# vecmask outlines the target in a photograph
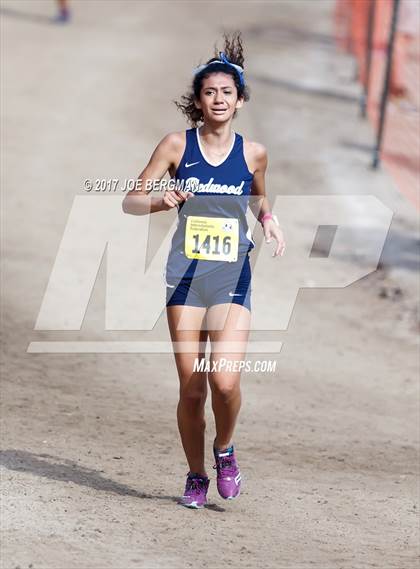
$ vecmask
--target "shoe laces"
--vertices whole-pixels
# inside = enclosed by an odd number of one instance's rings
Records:
[[[213,467],[213,469],[217,469],[219,471],[223,471],[221,470],[227,471],[232,474],[235,470],[235,460],[233,456],[231,455],[232,456],[218,458],[216,459],[216,463]]]
[[[197,494],[199,494],[202,489],[205,489],[206,485],[206,481],[202,478],[194,477],[188,477],[187,480],[186,487],[186,491],[192,491],[196,493]]]

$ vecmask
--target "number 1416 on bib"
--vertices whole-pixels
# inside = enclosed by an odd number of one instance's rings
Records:
[[[232,262],[236,261],[238,256],[238,220],[234,218],[212,218],[189,216],[187,220],[185,236],[185,253],[187,257],[193,259],[212,260]]]

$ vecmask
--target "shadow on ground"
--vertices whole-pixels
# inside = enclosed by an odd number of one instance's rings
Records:
[[[358,103],[359,99],[355,96],[328,89],[307,86],[294,81],[260,75],[258,74],[248,73],[248,78],[256,82],[264,84],[268,86],[282,89],[295,94],[302,94],[320,98],[327,100],[331,100],[332,99],[339,102],[348,103],[353,105]]]
[[[7,449],[0,452],[0,464],[9,470],[28,472],[37,476],[65,482],[72,482],[78,485],[92,488],[96,490],[115,493],[119,495],[128,496],[144,499],[159,500],[168,501],[178,503],[180,497],[140,492],[130,487],[103,476],[101,471],[97,471],[80,465],[70,460],[61,458],[44,453],[38,455],[24,450]],[[219,512],[223,512],[226,510],[215,504],[208,504],[207,509]]]
[[[2,7],[0,10],[0,16],[4,16],[26,21],[46,25],[44,24],[50,25],[54,22],[54,18],[50,17],[44,15],[31,12],[23,12],[12,8],[8,8]]]
[[[246,36],[253,39],[262,40],[266,40],[271,43],[285,43],[289,45],[292,42],[296,44],[314,44],[320,47],[335,48],[335,41],[332,35],[327,34],[304,28],[285,22],[275,22],[269,25],[254,25],[245,29]]]

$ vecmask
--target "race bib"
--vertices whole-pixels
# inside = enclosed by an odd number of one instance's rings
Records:
[[[239,230],[239,222],[237,218],[216,218],[208,217],[188,216],[187,219],[185,233],[185,254],[188,259],[195,259],[234,262],[238,259]]]

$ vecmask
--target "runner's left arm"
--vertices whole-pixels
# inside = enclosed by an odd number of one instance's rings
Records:
[[[254,143],[252,156],[255,167],[250,199],[249,206],[254,215],[262,225],[263,230],[266,243],[270,243],[273,238],[277,243],[273,256],[283,255],[285,248],[285,243],[282,231],[275,220],[271,218],[261,221],[266,214],[271,214],[271,208],[265,190],[265,175],[267,168],[268,161],[266,149],[262,145]]]

